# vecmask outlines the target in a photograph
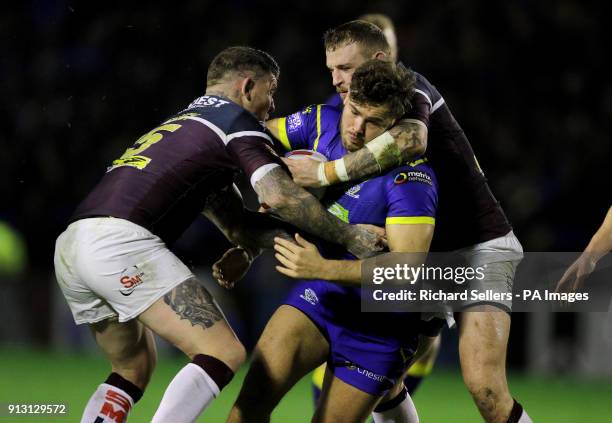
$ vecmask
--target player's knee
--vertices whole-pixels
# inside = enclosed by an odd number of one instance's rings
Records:
[[[242,343],[238,340],[237,340],[228,347],[224,354],[225,356],[223,361],[234,371],[234,373],[238,371],[240,367],[244,364],[247,358],[247,353],[245,348]]]
[[[157,358],[156,356],[150,357],[146,355],[141,355],[129,361],[112,362],[112,370],[117,373],[137,386],[144,390],[144,388],[148,385],[156,365]]]
[[[209,355],[218,359],[225,363],[235,374],[245,362],[247,357],[246,349],[238,339],[234,337],[230,339],[226,339],[219,345],[211,345],[210,343],[198,344],[190,344],[186,346],[178,346],[188,357],[192,358],[200,354]]]
[[[499,403],[500,398],[504,397],[507,390],[505,380],[496,376],[494,372],[490,373],[481,374],[469,373],[464,373],[463,377],[465,385],[480,408],[484,407],[486,408]]]

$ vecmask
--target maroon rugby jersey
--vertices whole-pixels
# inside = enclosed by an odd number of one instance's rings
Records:
[[[228,99],[216,96],[202,96],[193,101],[189,106],[140,138],[119,158],[113,161],[100,182],[78,207],[70,221],[97,216],[110,216],[125,219],[144,227],[157,235],[167,243],[171,243],[181,235],[203,209],[206,197],[212,192],[232,184],[235,173],[243,171],[253,186],[264,174],[281,163],[273,151],[271,138],[264,132],[264,126],[252,114]]]
[[[421,75],[415,72],[417,77],[415,94],[412,100],[413,108],[404,118],[417,120],[428,126],[428,137],[427,154],[430,163],[436,173],[439,184],[439,200],[436,218],[436,226],[431,251],[446,251],[466,247],[505,235],[510,231],[511,227],[499,203],[491,192],[485,176],[478,163],[467,137],[455,119],[438,90]]]

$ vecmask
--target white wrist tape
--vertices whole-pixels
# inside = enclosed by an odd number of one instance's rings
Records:
[[[366,148],[371,151],[374,156],[376,161],[380,169],[381,167],[380,162],[383,155],[389,148],[391,146],[395,144],[394,139],[388,131],[386,131],[366,144]]]
[[[349,180],[349,176],[348,176],[344,160],[345,159],[342,158],[335,160],[334,163],[336,174],[340,180],[340,181],[344,182]]]
[[[319,165],[318,170],[318,179],[322,187],[331,185],[327,178],[325,174],[325,162],[321,162]]]

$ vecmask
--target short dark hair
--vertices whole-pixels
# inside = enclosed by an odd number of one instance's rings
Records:
[[[390,47],[381,29],[371,23],[360,20],[357,20],[348,22],[326,31],[323,36],[325,49],[333,51],[340,47],[353,43],[358,43],[364,50],[367,55],[373,54],[377,51],[382,51],[390,55]]]
[[[349,93],[350,100],[356,103],[377,106],[387,106],[391,114],[397,119],[411,110],[411,99],[413,98],[416,79],[414,72],[401,65],[374,59],[364,63],[356,69],[352,77]]]
[[[225,49],[215,56],[208,68],[207,77],[207,86],[218,84],[229,72],[240,72],[250,71],[254,72],[257,78],[264,76],[266,74],[273,74],[277,79],[280,73],[280,69],[276,61],[271,55],[264,51],[244,46],[234,46]]]

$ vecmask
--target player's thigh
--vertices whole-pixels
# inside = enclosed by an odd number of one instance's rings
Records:
[[[496,379],[501,383],[505,383],[505,370],[506,354],[510,325],[510,316],[496,307],[486,305],[476,307],[477,311],[462,311],[459,329],[459,348],[462,371],[465,380],[477,383],[481,381],[491,381]]]
[[[306,374],[325,361],[329,351],[329,344],[319,330],[307,316],[296,308],[286,305],[282,305],[277,309],[266,326],[255,348],[249,370],[237,401],[238,407],[249,408],[273,407],[294,384]]]
[[[117,372],[140,385],[142,383],[146,384],[156,364],[156,350],[154,338],[150,330],[137,320],[120,323],[114,318],[91,324],[90,328],[97,343],[111,363],[113,370]]]
[[[225,319],[218,305],[206,288],[195,278],[191,278],[178,285],[159,299],[137,318],[154,332],[174,345],[191,358],[198,354],[205,354],[218,358],[227,364],[235,372],[245,360],[244,348]]]
[[[379,400],[379,397],[374,396],[358,389],[335,377],[329,372],[326,376],[322,393],[313,417],[312,421],[318,423],[351,423],[364,422],[371,414]]]

